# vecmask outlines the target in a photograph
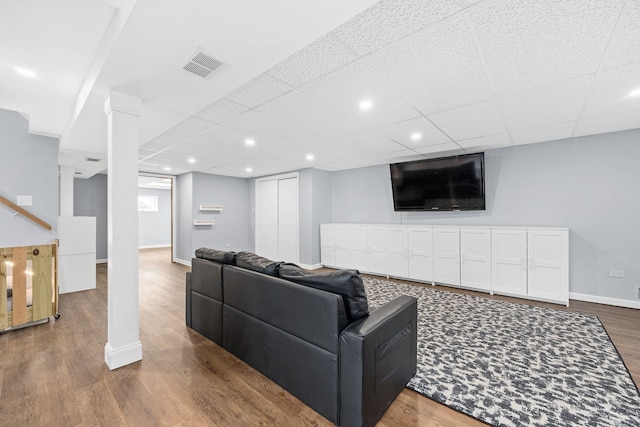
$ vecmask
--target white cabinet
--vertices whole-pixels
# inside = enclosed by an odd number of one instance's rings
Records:
[[[409,249],[408,260],[408,275],[403,277],[423,281],[433,281],[433,229],[429,227],[412,227],[408,229],[408,245]]]
[[[350,248],[351,236],[351,227],[348,225],[336,224],[334,227],[335,266],[341,268],[354,268],[353,265],[350,254],[351,250]]]
[[[529,297],[555,302],[568,303],[568,232],[563,230],[552,230],[534,229],[527,232],[528,263],[527,284]]]
[[[382,226],[371,225],[367,227],[367,247],[368,251],[367,256],[367,266],[363,270],[374,274],[387,275],[388,251],[388,243],[387,239],[388,235],[388,227]]]
[[[388,250],[389,261],[387,275],[402,278],[408,277],[409,271],[408,248],[408,234],[407,227],[393,226],[389,228],[389,246]]]
[[[494,293],[559,303],[568,304],[568,230],[560,228],[512,227],[454,227],[405,225],[353,224],[324,224],[320,227],[322,265],[334,267],[357,269],[363,272],[455,286]]]
[[[493,236],[492,255],[493,272],[492,289],[494,293],[525,297],[564,304],[568,304],[568,230],[535,228],[537,229],[496,229],[492,231]]]
[[[462,287],[490,292],[491,288],[491,230],[487,228],[464,228],[460,230],[460,283]]]
[[[434,281],[438,283],[443,283],[453,285],[460,285],[460,267],[459,263],[460,245],[460,228],[444,228],[436,227],[433,231],[433,241],[434,261],[433,265],[434,275]]]
[[[492,229],[492,292],[518,296],[527,296],[527,231],[522,229]]]
[[[336,258],[335,247],[334,240],[335,242],[334,233],[334,224],[322,224],[320,227],[321,253],[321,261],[323,265],[330,266],[336,266]]]

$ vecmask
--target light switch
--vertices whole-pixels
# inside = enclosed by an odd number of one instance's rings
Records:
[[[32,206],[32,196],[30,195],[17,195],[17,200],[16,204],[19,206]]]

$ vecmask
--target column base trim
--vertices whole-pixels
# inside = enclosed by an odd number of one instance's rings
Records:
[[[105,362],[111,371],[113,370],[132,363],[142,360],[142,346],[140,340],[132,344],[114,350],[109,343],[106,343],[105,348]]]

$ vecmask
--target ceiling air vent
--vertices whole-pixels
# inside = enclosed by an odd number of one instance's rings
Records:
[[[217,59],[210,54],[200,49],[196,49],[188,58],[186,61],[181,64],[181,68],[206,79],[210,77],[212,73],[222,66],[224,63]]]
[[[90,157],[86,157],[85,160],[89,162],[100,162],[101,160],[102,159]]]

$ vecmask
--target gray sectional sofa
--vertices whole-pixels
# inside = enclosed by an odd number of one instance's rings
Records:
[[[271,261],[248,252],[232,253],[203,248],[197,251],[186,279],[186,324],[239,358],[281,386],[335,424],[342,426],[373,426],[416,372],[417,332],[417,302],[415,298],[402,296],[369,313],[363,283],[356,270],[341,270],[325,274],[312,274],[294,265]]]

